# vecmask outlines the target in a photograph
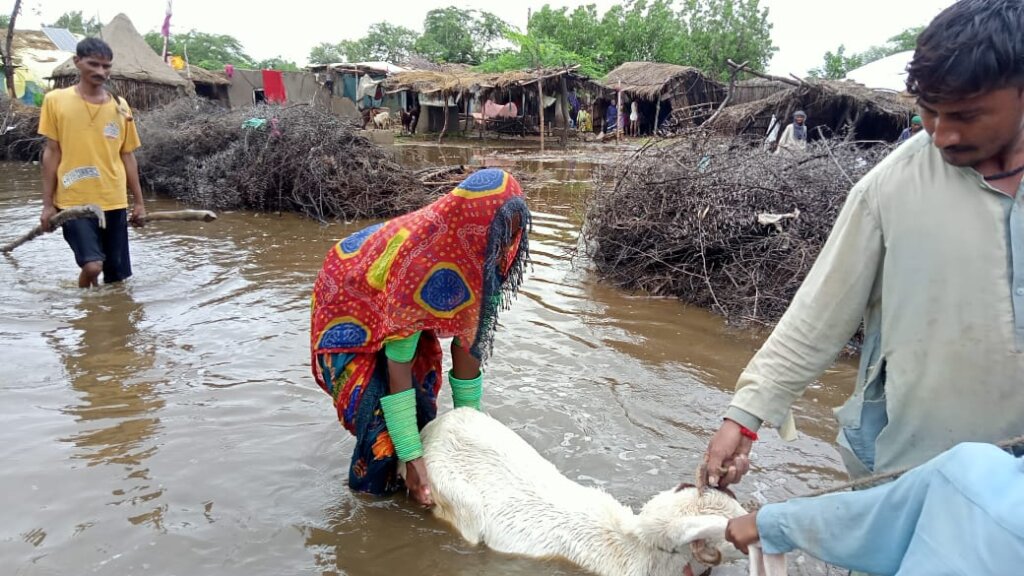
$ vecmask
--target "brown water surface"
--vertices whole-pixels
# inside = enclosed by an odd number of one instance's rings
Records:
[[[3,574],[239,574],[392,574],[415,567],[418,574],[581,574],[564,564],[514,558],[467,545],[445,526],[400,497],[380,500],[351,494],[344,485],[352,440],[335,421],[329,398],[315,386],[308,369],[308,296],[321,260],[331,244],[367,223],[321,225],[299,217],[233,212],[210,224],[166,222],[130,232],[135,276],[124,284],[79,291],[72,254],[59,234],[45,236],[0,259],[0,477],[0,558]],[[485,408],[517,431],[571,479],[606,490],[636,509],[655,493],[689,478],[726,405],[735,379],[760,342],[758,335],[726,328],[719,318],[671,300],[631,295],[598,283],[582,262],[569,259],[577,243],[582,203],[596,165],[611,155],[544,153],[506,143],[495,146],[404,146],[397,150],[407,164],[458,163],[501,166],[533,175],[527,187],[534,216],[533,266],[513,310],[503,316],[485,386]],[[797,405],[801,439],[788,444],[766,431],[754,454],[755,472],[738,486],[741,500],[775,501],[833,483],[842,476],[837,453],[830,447],[835,431],[829,408],[842,402],[852,382],[853,366],[841,363]],[[38,166],[0,164],[0,244],[11,240],[36,223],[40,209]],[[802,558],[793,573],[825,573],[819,564]],[[173,202],[153,199],[148,209],[174,209]],[[720,569],[719,574],[746,573],[736,566]],[[451,406],[445,390],[440,409]]]

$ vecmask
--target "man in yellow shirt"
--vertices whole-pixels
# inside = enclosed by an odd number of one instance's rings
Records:
[[[79,287],[96,286],[102,271],[105,283],[118,282],[132,276],[127,233],[128,222],[141,227],[146,216],[134,150],[141,146],[130,108],[124,100],[109,93],[103,86],[110,76],[113,54],[109,45],[98,38],[86,38],[77,45],[74,61],[80,75],[77,85],[47,93],[41,111],[39,133],[47,138],[42,160],[43,194],[42,229],[49,231],[49,219],[62,209],[85,204],[96,204],[105,212],[106,228],[100,229],[96,220],[89,218],[71,220],[63,225],[63,235],[73,251],[80,269]],[[127,216],[128,201],[126,188],[132,191],[133,207],[131,218]]]

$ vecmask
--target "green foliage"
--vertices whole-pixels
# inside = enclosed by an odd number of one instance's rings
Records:
[[[310,65],[338,63],[346,60],[345,52],[339,44],[325,43],[314,46],[311,50],[308,58]]]
[[[52,24],[53,27],[66,28],[73,33],[82,34],[86,36],[97,36],[102,28],[102,24],[96,16],[85,20],[82,11],[71,11],[63,14]]]
[[[809,75],[816,78],[835,79],[841,79],[845,77],[846,73],[863,65],[863,59],[860,54],[846,55],[844,45],[840,45],[835,52],[827,51],[824,57],[824,63],[819,67],[809,71]]]
[[[397,62],[404,61],[412,53],[419,36],[415,31],[404,27],[390,24],[386,22],[380,22],[370,26],[366,36],[357,40],[344,40],[337,45],[336,53],[331,55],[341,55],[342,58],[333,62],[343,61],[353,62],[368,61],[378,61]]]
[[[746,62],[752,70],[764,71],[777,48],[772,44],[771,33],[772,26],[768,19],[768,9],[760,7],[759,0],[686,0],[681,16],[686,23],[685,35],[689,40],[682,45],[683,52],[678,63],[697,67],[723,80],[727,79],[731,72],[726,60],[731,59],[738,63]]]
[[[848,72],[862,66],[894,54],[915,49],[917,38],[924,29],[924,25],[907,29],[888,39],[885,44],[873,46],[863,52],[846,56],[845,51],[845,46],[841,45],[834,51],[827,51],[822,65],[809,71],[808,74],[813,77],[832,79],[840,79],[845,77]]]
[[[220,70],[228,63],[240,68],[253,68],[256,64],[244,50],[240,42],[234,37],[229,35],[200,32],[193,29],[184,34],[175,34],[171,36],[168,46],[168,53],[182,56],[186,56],[186,47],[189,64],[212,70]],[[163,37],[157,32],[149,32],[144,37],[148,45],[158,54],[162,54],[163,46]]]
[[[283,59],[281,56],[277,56],[259,61],[254,64],[254,69],[267,70],[292,71],[299,71],[300,69],[296,63],[292,61]]]
[[[427,13],[424,23],[424,32],[415,43],[414,47],[416,52],[436,62],[471,64],[476,64],[498,53],[494,47],[494,42],[504,37],[510,27],[498,17],[488,12],[473,10],[465,10],[450,6],[446,8],[434,9]]]
[[[586,55],[603,74],[621,64],[630,61],[654,61],[698,67],[716,77],[728,78],[727,58],[747,62],[754,70],[763,70],[775,50],[771,40],[767,9],[761,9],[758,0],[685,0],[678,9],[675,0],[628,0],[623,4],[614,5],[600,17],[595,5],[580,6],[570,12],[565,8],[555,9],[546,5],[531,17],[528,26],[528,33],[539,40],[569,48],[576,54]]]
[[[563,67],[571,65],[580,65],[579,71],[583,74],[594,78],[603,75],[602,70],[588,57],[565,49],[558,44],[540,39],[535,36],[510,31],[506,33],[506,39],[517,45],[518,49],[507,50],[491,57],[476,68],[480,72],[501,72],[541,67]]]
[[[10,23],[10,16],[5,14],[1,14],[3,15],[0,15],[0,28],[8,28]]]

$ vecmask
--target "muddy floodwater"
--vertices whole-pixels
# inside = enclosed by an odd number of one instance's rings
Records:
[[[376,499],[350,493],[345,484],[353,441],[336,421],[329,397],[314,384],[308,366],[308,306],[313,279],[329,246],[367,222],[324,225],[294,216],[232,212],[211,223],[160,222],[130,233],[135,276],[124,284],[83,291],[76,288],[77,267],[60,233],[33,240],[0,261],[0,573],[16,575],[97,574],[121,575],[450,574],[583,574],[563,563],[515,558],[467,545],[447,527],[404,498]],[[629,294],[599,283],[583,261],[573,261],[584,202],[596,165],[612,160],[607,153],[567,156],[513,146],[400,146],[396,151],[410,167],[436,163],[502,166],[532,176],[527,187],[535,224],[530,244],[534,262],[512,311],[504,313],[485,381],[485,409],[523,436],[567,476],[585,485],[599,486],[636,509],[657,492],[692,478],[696,465],[727,404],[734,381],[759,344],[761,336],[725,327],[720,318],[674,301]],[[754,472],[737,487],[741,501],[775,501],[832,484],[842,477],[830,407],[840,404],[852,386],[855,366],[841,362],[796,406],[801,439],[787,444],[770,430],[754,448]],[[0,245],[36,224],[40,210],[38,166],[5,163],[0,166]],[[809,558],[797,558],[792,573],[825,574],[828,569]],[[174,209],[174,202],[152,198],[148,210]],[[720,568],[718,574],[745,574],[743,565]],[[439,399],[442,412],[452,405],[447,386]]]

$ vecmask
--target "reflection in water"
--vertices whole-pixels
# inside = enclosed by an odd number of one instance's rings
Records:
[[[150,508],[145,512],[128,517],[133,524],[149,523],[160,529],[163,506],[148,503],[159,498],[164,490],[155,487],[144,462],[158,450],[151,440],[160,433],[160,421],[156,414],[165,403],[156,393],[153,380],[146,377],[146,373],[153,365],[155,346],[152,339],[137,329],[143,314],[143,306],[135,301],[127,285],[120,284],[82,292],[75,317],[68,322],[78,344],[67,347],[67,339],[55,348],[61,356],[73,391],[78,392],[78,403],[67,406],[64,411],[78,421],[80,431],[65,440],[79,449],[73,458],[85,460],[89,466],[104,464],[123,467],[124,485],[113,490],[111,504]]]
[[[314,574],[381,575],[416,569],[427,574],[579,574],[561,563],[517,559],[465,544],[455,533],[403,498],[378,500],[352,495],[344,484],[353,441],[336,421],[329,397],[316,388],[308,366],[309,294],[323,257],[332,244],[365,222],[320,224],[296,217],[230,211],[211,224],[166,223],[130,232],[136,276],[125,285],[84,292],[74,289],[74,263],[60,235],[43,236],[0,263],[0,422],[0,492],[7,496],[0,530],[0,558],[10,559],[15,574]],[[760,336],[727,330],[718,318],[669,300],[625,294],[594,280],[583,260],[573,261],[583,205],[596,166],[613,158],[604,148],[569,160],[505,140],[459,147],[404,146],[397,149],[405,164],[511,165],[523,178],[536,225],[530,242],[534,262],[512,311],[502,316],[483,392],[487,411],[510,426],[573,481],[603,488],[634,509],[689,475],[715,427],[738,374],[760,342]],[[742,499],[775,500],[823,487],[840,476],[830,407],[839,404],[849,389],[853,368],[842,363],[796,406],[802,439],[786,445],[768,431],[755,448],[756,473],[738,487]],[[11,239],[38,216],[38,167],[0,166],[0,243]],[[151,199],[150,210],[177,208],[170,201]],[[442,412],[452,405],[447,388],[438,402]],[[717,570],[719,576],[745,573],[741,566]],[[804,574],[825,574],[807,562]]]

